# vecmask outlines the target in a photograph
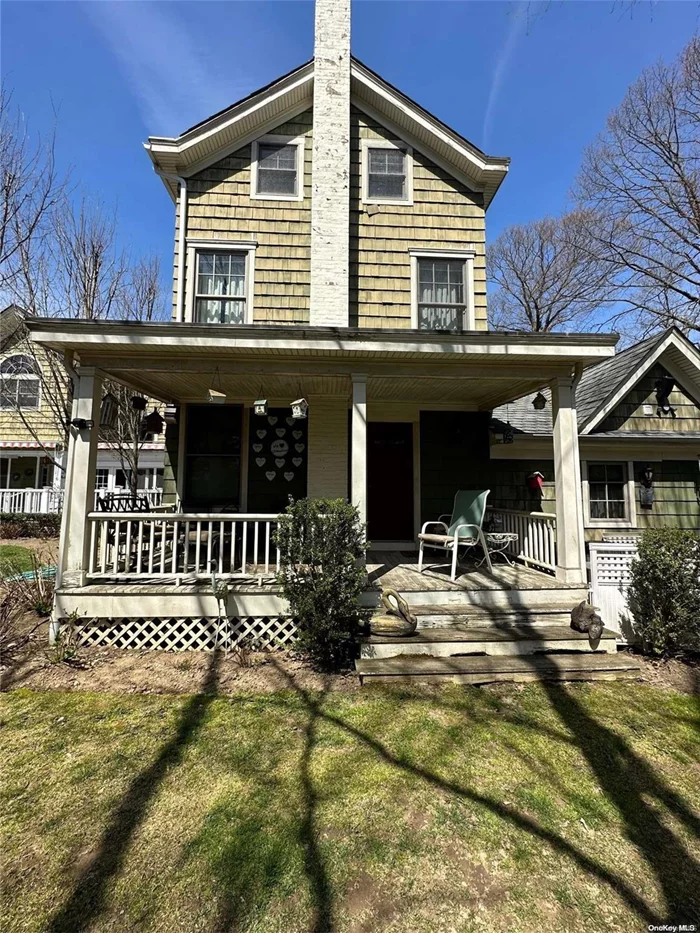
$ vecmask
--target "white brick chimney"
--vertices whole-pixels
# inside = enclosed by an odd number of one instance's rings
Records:
[[[312,187],[310,318],[311,326],[349,326],[349,195],[350,161],[349,141],[350,127],[350,0],[316,0],[315,8],[314,87]]]

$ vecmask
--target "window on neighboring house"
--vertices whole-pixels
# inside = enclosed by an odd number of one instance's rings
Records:
[[[253,160],[255,164],[254,177],[254,195],[285,199],[301,198],[303,181],[300,181],[300,170],[303,165],[303,141],[271,140],[261,140],[254,145]]]
[[[418,325],[419,329],[453,331],[462,330],[465,326],[465,260],[437,258],[418,258]]]
[[[588,463],[588,474],[589,498],[591,520],[603,520],[608,519],[623,520],[627,518],[626,497],[626,486],[627,480],[625,464],[621,463]]]
[[[99,490],[107,489],[108,486],[109,470],[105,468],[97,468],[95,476],[95,488]]]
[[[196,262],[194,315],[196,322],[209,323],[243,324],[246,319],[246,252],[198,251]]]
[[[0,409],[38,409],[40,405],[40,371],[38,365],[29,355],[15,355],[4,359],[0,365]]]

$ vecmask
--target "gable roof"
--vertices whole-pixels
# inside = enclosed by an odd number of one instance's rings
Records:
[[[8,344],[10,340],[24,320],[25,314],[21,307],[15,304],[10,304],[0,311],[0,350],[3,350]]]
[[[676,327],[667,330],[648,338],[585,370],[576,389],[576,399],[579,435],[590,435],[653,365],[663,356],[665,366],[700,408],[700,352]],[[493,411],[493,418],[504,423],[509,422],[516,432],[538,435],[552,434],[552,416],[551,393],[548,387],[541,390],[548,402],[544,410],[536,411],[532,405],[532,396],[526,396]]]
[[[158,174],[189,177],[268,132],[312,106],[313,94],[314,62],[311,60],[219,112],[194,125],[176,137],[151,136],[144,145]],[[485,208],[489,204],[508,171],[509,158],[488,155],[390,84],[354,57],[351,57],[351,102],[359,109],[378,120],[400,138],[422,152],[471,189],[483,193]],[[172,197],[176,195],[177,178],[162,177]]]

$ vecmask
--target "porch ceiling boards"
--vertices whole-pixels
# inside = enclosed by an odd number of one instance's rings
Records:
[[[315,328],[265,325],[239,326],[172,323],[98,322],[37,318],[28,323],[33,339],[58,351],[71,353],[84,365],[95,365],[117,380],[157,398],[174,402],[204,400],[218,369],[217,384],[232,399],[254,397],[263,385],[268,399],[297,394],[350,397],[350,375],[360,373],[368,376],[368,399],[462,404],[485,410],[546,385],[552,378],[570,373],[575,365],[587,366],[613,355],[616,335],[529,334],[489,332],[437,333],[400,329]]]

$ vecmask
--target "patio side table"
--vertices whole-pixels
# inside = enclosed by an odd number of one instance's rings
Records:
[[[509,566],[513,566],[513,562],[506,552],[513,543],[517,543],[519,538],[518,534],[510,532],[485,532],[485,538],[489,553],[489,555],[492,559],[496,556],[500,555]],[[485,562],[485,555],[481,560],[476,563],[477,568]]]

